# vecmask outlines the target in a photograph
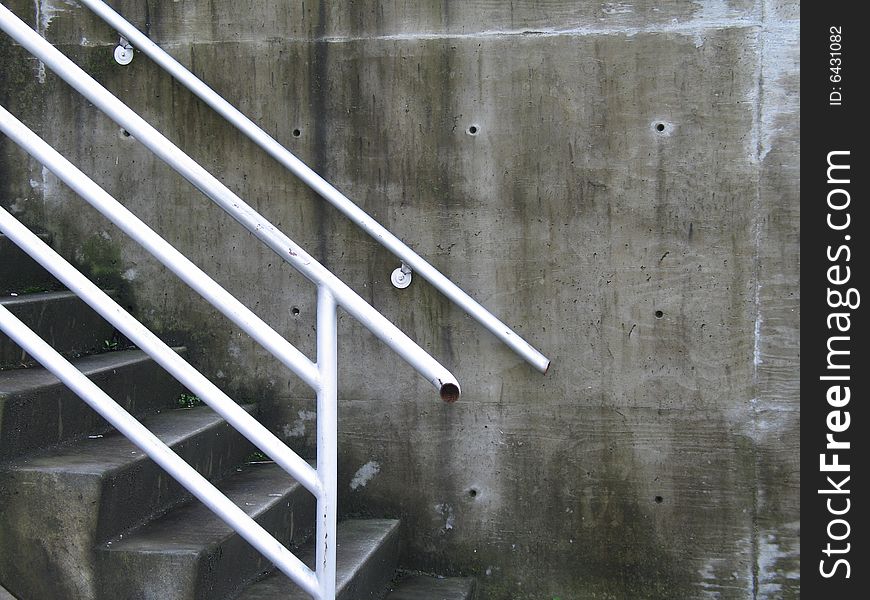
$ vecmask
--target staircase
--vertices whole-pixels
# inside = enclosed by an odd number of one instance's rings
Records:
[[[0,599],[45,600],[303,599],[308,597],[237,534],[189,494],[136,447],[107,424],[53,376],[37,365],[4,335],[0,336]],[[4,237],[0,235],[0,302],[75,364],[84,373],[280,541],[312,567],[315,498],[271,462],[257,462],[253,446],[206,405],[191,406],[183,388],[140,350],[126,346],[115,330]],[[337,598],[344,600],[384,598],[391,600],[469,600],[474,592],[474,580],[396,575],[400,551],[400,521],[387,519],[340,521],[337,536]],[[254,404],[243,407],[253,415],[258,411]]]

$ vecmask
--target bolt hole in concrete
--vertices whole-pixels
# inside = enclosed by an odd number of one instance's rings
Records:
[[[300,314],[300,310],[299,308],[294,306],[294,307],[291,308],[291,312],[293,316],[297,316]]]
[[[654,312],[655,316],[655,317],[659,319],[663,317],[663,312],[664,311],[658,310]]]
[[[478,492],[475,488],[471,488],[468,493],[471,498],[475,498],[478,494]]]
[[[657,504],[661,504],[663,501],[663,497],[661,496],[655,496],[655,499],[654,499]]]
[[[668,136],[672,133],[673,125],[665,121],[656,121],[652,123],[652,128],[656,133],[661,135]]]
[[[471,125],[468,129],[468,134],[473,136],[477,135],[479,131],[479,127],[476,125]]]
[[[300,137],[301,135],[301,130],[298,128],[297,128],[292,131],[292,135],[295,137]]]

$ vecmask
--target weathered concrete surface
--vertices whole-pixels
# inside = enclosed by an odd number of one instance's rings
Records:
[[[337,556],[336,573],[336,600],[376,600],[382,598],[395,573],[399,550],[400,534],[400,521],[389,519],[352,519],[338,523],[336,547]],[[248,587],[238,596],[237,600],[305,600],[310,597],[281,572],[277,571]],[[297,555],[311,569],[315,568],[315,550],[312,542],[297,550]]]
[[[233,597],[238,590],[273,567],[263,555],[199,501],[193,500],[120,539],[111,540],[100,548],[100,569],[103,575],[101,599],[112,600],[119,598],[144,598],[186,600],[204,600]],[[316,521],[315,500],[312,494],[273,463],[246,464],[217,486],[231,500],[284,545],[291,548],[305,542],[313,533]]]
[[[69,291],[57,291],[11,296],[0,298],[0,303],[57,350],[68,357],[101,349],[107,342],[112,343],[114,328],[75,294]],[[37,362],[9,337],[0,332],[0,366],[31,364]],[[112,297],[117,295],[110,291]]]
[[[12,293],[19,293],[50,290],[62,287],[45,269],[25,253],[5,235],[0,234],[0,295],[6,296]],[[50,237],[44,233],[38,236],[45,242],[50,244]]]
[[[5,461],[52,446],[71,442],[89,435],[103,434],[110,430],[110,425],[51,373],[41,368],[11,370],[0,372],[0,461]],[[73,360],[73,365],[88,377],[126,410],[137,417],[169,408],[177,408],[179,396],[185,388],[141,350],[126,350],[95,355]],[[185,348],[176,349],[184,356]]]
[[[402,517],[406,567],[479,576],[481,598],[787,598],[799,595],[798,404],[798,3],[767,0],[684,2],[304,2],[116,2],[158,41],[554,360],[548,376],[536,374],[419,279],[403,292],[391,287],[388,276],[398,263],[140,56],[126,69],[111,64],[112,33],[69,3],[16,1],[11,7],[61,44],[103,81],[453,369],[463,383],[463,400],[442,406],[429,386],[351,319],[341,318],[341,467],[345,509]],[[0,99],[120,199],[313,357],[314,290],[115,126],[0,37]],[[264,398],[271,425],[296,445],[310,445],[314,427],[310,392],[215,313],[7,142],[0,149],[0,198],[26,220],[49,230],[59,251],[97,269],[118,255],[141,315],[165,333],[185,332],[198,362],[236,395]]]
[[[98,545],[149,521],[190,496],[185,489],[131,442],[117,432],[0,465],[0,541],[0,579],[17,595],[27,598],[97,598]],[[217,414],[204,406],[190,409],[168,411],[145,418],[141,421],[165,444],[208,480],[218,480],[232,472],[253,450],[253,446]],[[245,408],[252,414],[256,408],[252,405]]]
[[[470,600],[474,599],[475,581],[470,578],[439,578],[416,575],[404,578],[397,584],[393,586],[392,591],[387,595],[386,600]]]

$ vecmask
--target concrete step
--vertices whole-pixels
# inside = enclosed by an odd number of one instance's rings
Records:
[[[96,594],[96,557],[98,545],[148,521],[189,497],[181,486],[123,436],[113,433],[100,438],[89,439],[12,462],[0,468],[0,581],[16,581],[26,598],[94,598]],[[151,431],[207,478],[217,480],[234,469],[253,451],[253,446],[207,406],[167,411],[141,420]],[[253,413],[256,406],[248,405],[245,409]]]
[[[110,430],[108,423],[48,371],[42,368],[0,371],[0,462],[91,435],[104,434]],[[136,416],[177,407],[177,399],[185,388],[141,350],[124,350],[74,359],[73,364],[127,410]],[[185,353],[185,348],[175,348],[176,352]]]
[[[16,598],[4,588],[0,585],[0,600],[16,600]]]
[[[399,543],[399,520],[367,519],[339,522],[337,534],[337,600],[365,600],[381,598],[394,575],[398,557]],[[236,600],[310,600],[308,596],[282,573],[274,573],[264,579],[251,585],[238,596]],[[314,565],[314,545],[309,545],[300,550],[298,555],[311,569]]]
[[[26,293],[37,291],[55,290],[63,287],[54,277],[10,240],[6,235],[0,233],[0,295],[7,295],[11,292]],[[38,235],[45,242],[50,244],[50,237],[47,233]]]
[[[193,501],[174,509],[167,514],[118,540],[110,541],[101,548],[99,569],[105,586],[101,597],[107,599],[137,599],[210,600],[228,597],[272,566],[265,558],[200,502]],[[272,462],[245,465],[218,486],[228,497],[286,546],[290,547],[303,543],[314,530],[316,504],[314,496]]]
[[[443,578],[421,575],[410,575],[403,578],[393,585],[385,600],[473,600],[475,591],[476,585],[474,578]]]
[[[0,303],[13,313],[58,351],[68,356],[104,349],[105,342],[113,338],[114,328],[74,294],[68,291],[29,294],[15,297],[5,297],[0,299]],[[0,366],[17,366],[34,362],[6,334],[0,333]]]

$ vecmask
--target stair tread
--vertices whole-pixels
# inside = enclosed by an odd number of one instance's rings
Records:
[[[1,586],[0,587],[0,600],[16,600],[14,596]]]
[[[73,365],[87,376],[91,377],[103,372],[121,369],[139,362],[152,360],[145,352],[137,349],[131,349],[103,353],[77,358],[70,361]],[[0,396],[24,393],[36,388],[54,385],[64,385],[51,372],[41,366],[35,368],[0,371]],[[185,352],[185,347],[172,348],[178,353]]]
[[[198,553],[215,546],[236,534],[233,530],[202,503],[195,501],[180,506],[122,539],[108,543],[103,549],[110,552],[185,553]],[[278,503],[286,502],[287,497],[302,487],[277,465],[271,462],[247,464],[216,486],[231,500],[253,518],[265,512]]]
[[[35,302],[64,300],[68,299],[79,298],[76,294],[68,290],[62,290],[60,291],[53,291],[30,293],[0,298],[0,303],[11,310],[12,307]]]
[[[391,535],[396,535],[400,524],[400,520],[386,519],[361,519],[339,522],[337,530],[337,557],[336,590],[338,596],[349,583],[354,576],[372,558]],[[281,572],[276,572],[250,586],[239,596],[237,600],[263,600],[275,598],[281,598],[285,600],[308,600],[309,596]],[[309,543],[302,547],[297,555],[309,568],[313,568],[315,561],[315,546]]]
[[[118,432],[112,432],[103,436],[86,439],[69,446],[58,448],[16,461],[11,468],[21,471],[59,472],[83,475],[93,475],[100,476],[118,469],[128,467],[137,462],[150,459],[131,442]],[[144,418],[140,421],[164,443],[170,446],[197,435],[222,422],[223,418],[207,406],[201,406],[188,409],[173,409]],[[242,407],[250,413],[255,410],[256,405],[246,405]]]
[[[49,234],[43,231],[38,232],[33,229],[35,228],[30,228],[32,233],[44,241],[48,241],[51,239]],[[13,244],[10,238],[4,233],[0,233],[0,243],[8,242],[9,244]]]
[[[472,578],[444,578],[421,575],[412,575],[404,578],[396,584],[391,592],[387,595],[386,600],[470,600],[473,596],[476,581]]]

